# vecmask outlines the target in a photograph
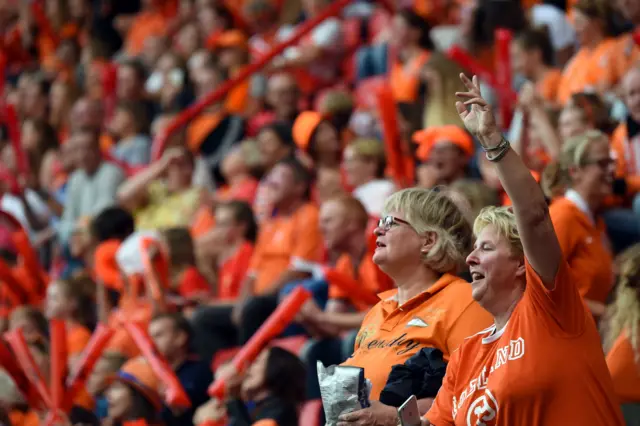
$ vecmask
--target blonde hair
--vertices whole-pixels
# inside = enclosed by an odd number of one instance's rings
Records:
[[[430,92],[426,102],[422,128],[427,128],[437,126],[451,125],[464,126],[455,107],[457,99],[454,93],[467,90],[459,79],[460,73],[464,71],[458,64],[451,60],[441,53],[433,52],[426,65],[439,77],[440,81],[438,87],[430,87]]]
[[[431,249],[423,255],[423,262],[429,268],[439,273],[453,272],[462,264],[472,245],[472,232],[469,224],[454,202],[445,195],[436,190],[416,188],[409,188],[397,192],[388,197],[384,206],[384,213],[395,211],[403,213],[407,222],[420,234],[434,232],[437,236],[437,241]]]
[[[475,220],[473,227],[473,232],[476,237],[481,233],[483,229],[490,225],[494,227],[500,236],[507,239],[511,248],[512,254],[520,258],[524,258],[524,251],[517,227],[515,216],[510,207],[498,207],[490,206],[482,209]]]
[[[607,135],[598,130],[589,130],[581,134],[570,138],[563,144],[561,153],[557,162],[548,164],[542,173],[541,184],[543,191],[548,198],[553,198],[560,193],[563,193],[565,189],[571,186],[571,177],[569,172],[572,168],[584,166],[589,148],[596,143],[608,142]]]
[[[638,287],[640,287],[640,244],[635,244],[620,255],[621,260],[619,281],[614,301],[610,306],[607,313],[605,324],[605,350],[608,352],[612,347],[614,343],[621,333],[627,332],[632,347],[634,351],[636,363],[640,364],[640,337],[639,333],[640,317],[640,301],[638,295]]]
[[[360,138],[350,143],[348,147],[359,157],[361,157],[366,160],[375,162],[377,166],[376,171],[376,177],[384,177],[386,166],[386,156],[383,143],[376,139]]]

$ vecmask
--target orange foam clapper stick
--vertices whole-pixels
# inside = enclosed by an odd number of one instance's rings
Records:
[[[364,289],[360,283],[354,279],[332,268],[328,268],[325,273],[325,278],[330,284],[334,284],[353,299],[358,300],[368,305],[372,306],[379,302],[380,300],[377,295]]]
[[[84,350],[77,366],[67,380],[67,391],[64,398],[63,411],[68,412],[72,408],[73,402],[77,395],[84,387],[88,378],[107,345],[115,333],[113,328],[100,323],[95,330],[90,340]]]
[[[50,326],[51,354],[51,372],[50,385],[52,402],[56,410],[63,410],[65,388],[64,383],[67,370],[67,361],[68,357],[66,340],[67,340],[66,326],[64,321],[59,319],[50,319]]]
[[[36,392],[18,363],[14,355],[5,344],[3,340],[0,339],[0,365],[11,377],[27,400],[30,407],[41,407],[42,401]]]
[[[292,291],[288,296],[281,301],[278,307],[239,351],[233,359],[232,362],[237,372],[240,374],[254,361],[270,340],[277,336],[291,323],[306,301],[311,297],[311,293],[300,285]],[[208,389],[209,396],[221,399],[224,397],[225,387],[224,380],[217,378]]]
[[[17,113],[13,104],[8,103],[5,107],[5,120],[7,127],[8,133],[16,158],[18,169],[20,173],[24,177],[28,176],[30,169],[26,154],[22,148],[20,126]]]
[[[126,321],[123,325],[136,344],[156,375],[166,387],[165,397],[165,401],[170,407],[177,408],[187,408],[191,407],[191,402],[179,380],[166,360],[158,351],[147,332],[137,323],[132,321]]]
[[[30,240],[24,228],[20,227],[20,229],[16,230],[12,233],[12,239],[21,257],[20,260],[23,264],[26,270],[30,271],[37,285],[35,292],[35,298],[31,303],[38,303],[45,295],[47,284],[50,281],[48,275],[42,266],[35,250],[31,244]]]
[[[36,390],[40,398],[44,403],[48,409],[54,409],[48,388],[42,374],[35,361],[29,349],[23,333],[21,329],[16,329],[5,334],[7,342],[11,347],[16,357],[18,363],[32,385]]]
[[[16,296],[19,299],[20,303],[27,304],[29,303],[29,295],[17,278],[14,275],[10,267],[0,258],[0,281],[7,286],[8,290]]]
[[[384,140],[385,150],[389,166],[393,177],[399,187],[404,187],[408,185],[406,181],[404,167],[401,154],[402,150],[400,144],[400,135],[397,123],[397,113],[392,90],[388,84],[383,84],[378,89],[376,95],[377,107],[382,125]]]
[[[447,53],[448,57],[455,62],[461,67],[486,82],[492,87],[497,88],[497,82],[491,71],[487,69],[474,59],[469,53],[458,46],[455,45],[449,49]]]

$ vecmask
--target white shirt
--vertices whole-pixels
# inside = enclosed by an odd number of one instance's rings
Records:
[[[553,48],[557,51],[575,45],[577,42],[576,33],[563,11],[552,5],[543,4],[532,6],[531,13],[531,19],[534,26],[546,26],[548,30]]]
[[[21,224],[29,236],[33,239],[34,231],[30,226],[28,222],[27,217],[23,203],[20,198],[9,193],[4,193],[0,202],[0,208],[15,217]],[[52,214],[46,203],[44,202],[36,192],[30,189],[26,189],[25,194],[25,198],[34,215],[43,221],[48,223],[52,219]]]
[[[382,214],[384,203],[388,196],[397,191],[397,189],[394,183],[385,179],[377,179],[364,184],[354,189],[353,196],[361,202],[369,215],[378,217]]]

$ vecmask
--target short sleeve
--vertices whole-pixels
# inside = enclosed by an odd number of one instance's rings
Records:
[[[550,328],[555,328],[565,334],[572,335],[580,335],[584,329],[585,320],[587,313],[586,308],[575,283],[575,274],[581,271],[572,271],[564,258],[560,262],[556,275],[553,290],[548,290],[537,273],[526,259],[526,287],[524,299],[528,299],[530,303],[524,303],[525,310],[529,306],[535,311],[543,311],[546,315],[541,316],[546,319]],[[525,318],[529,318],[536,313],[525,313]]]
[[[439,426],[454,426],[455,409],[453,405],[453,398],[455,394],[455,374],[459,364],[460,352],[455,350],[448,365],[442,385],[438,392],[434,401],[425,417],[427,418],[432,425]]]
[[[467,337],[479,332],[482,329],[490,326],[493,322],[492,316],[477,303],[473,300],[463,311],[458,317],[447,332],[446,343],[446,348],[448,353],[444,353],[445,360],[449,358],[453,352],[457,350]]]

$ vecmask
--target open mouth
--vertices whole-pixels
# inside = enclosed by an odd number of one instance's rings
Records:
[[[477,281],[485,278],[485,276],[481,273],[477,272],[473,271],[475,272],[471,272],[471,276],[473,281]]]
[[[378,241],[376,241],[376,248],[380,248],[385,247],[387,246],[385,244]]]

